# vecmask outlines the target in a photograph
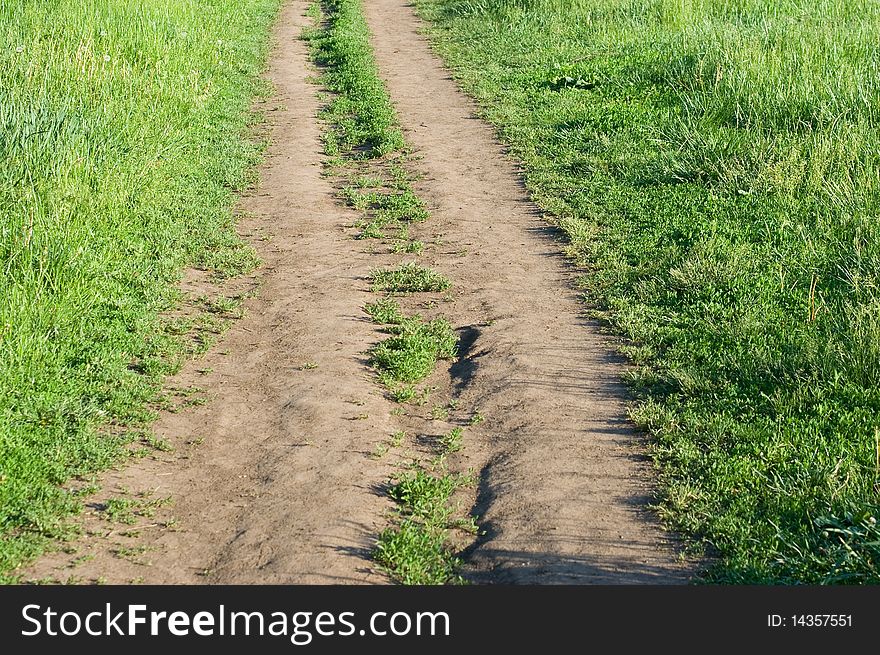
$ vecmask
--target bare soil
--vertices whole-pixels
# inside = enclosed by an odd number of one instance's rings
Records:
[[[401,426],[425,435],[447,429],[444,421],[429,421],[430,406],[411,408],[401,418],[367,366],[365,352],[383,336],[361,310],[370,299],[368,271],[396,259],[372,253],[351,236],[355,216],[338,202],[331,181],[323,177],[318,108],[306,46],[299,38],[307,2],[292,0],[280,16],[269,76],[277,91],[271,116],[271,144],[258,188],[242,200],[242,233],[272,237],[254,241],[265,263],[259,272],[260,291],[218,346],[169,381],[178,388],[205,388],[209,403],[164,413],[154,429],[175,448],[165,456],[138,460],[104,476],[103,489],[82,519],[87,534],[66,549],[42,557],[27,573],[27,578],[125,583],[383,583],[389,580],[368,557],[377,535],[387,524],[391,505],[381,487],[395,469],[391,458],[370,457],[376,446]],[[409,143],[416,149],[417,193],[428,202],[433,216],[414,235],[429,244],[420,260],[451,278],[454,292],[440,308],[462,336],[462,356],[432,379],[440,394],[456,398],[458,406],[477,410],[486,420],[468,428],[455,466],[477,470],[480,483],[471,501],[484,534],[467,548],[464,575],[478,583],[683,583],[693,572],[646,508],[653,486],[643,438],[626,419],[626,393],[619,379],[625,365],[608,339],[585,316],[573,284],[576,273],[561,255],[564,246],[529,199],[516,166],[432,52],[406,0],[370,0],[364,3],[378,62]],[[171,498],[171,503],[131,526],[108,522],[99,510],[107,498],[124,492],[147,499]],[[207,281],[190,280],[194,292]]]

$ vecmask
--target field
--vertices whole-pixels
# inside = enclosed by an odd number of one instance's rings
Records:
[[[267,32],[279,4],[277,0],[222,0],[208,4],[185,0],[105,0],[41,2],[11,0],[0,5],[0,211],[0,571],[9,571],[63,529],[62,516],[78,508],[77,496],[88,484],[61,487],[67,480],[105,467],[124,458],[124,447],[153,416],[146,403],[155,399],[160,377],[177,369],[185,346],[177,336],[185,328],[157,318],[178,300],[173,285],[186,265],[226,274],[244,271],[255,264],[254,252],[235,235],[231,211],[235,191],[246,185],[259,149],[247,138],[251,97],[264,89],[257,77],[267,50]]]
[[[874,2],[735,0],[421,0],[419,9],[434,24],[431,33],[436,48],[524,164],[532,196],[569,237],[571,254],[591,270],[581,280],[588,303],[611,331],[626,338],[625,350],[636,366],[628,376],[638,402],[631,416],[650,433],[661,482],[660,512],[666,521],[716,558],[707,580],[734,583],[855,583],[880,581],[880,530],[877,526],[880,453],[880,195],[880,78],[878,74],[880,7]]]

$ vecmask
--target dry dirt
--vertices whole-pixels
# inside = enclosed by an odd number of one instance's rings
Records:
[[[367,252],[363,242],[351,238],[354,215],[337,201],[331,181],[323,177],[318,108],[306,46],[299,38],[307,2],[294,0],[287,4],[276,27],[276,45],[268,74],[277,91],[271,116],[271,143],[258,188],[242,200],[242,233],[272,235],[255,243],[263,259],[258,297],[246,302],[248,312],[207,355],[187,365],[171,383],[180,388],[195,385],[206,389],[209,403],[162,414],[154,430],[175,448],[169,455],[139,460],[105,475],[96,503],[125,491],[172,502],[132,527],[106,522],[96,510],[83,515],[86,535],[68,548],[42,557],[26,574],[27,578],[125,583],[387,583],[368,554],[392,507],[380,488],[395,469],[391,458],[370,457],[376,446],[399,428],[442,432],[448,425],[429,421],[427,406],[399,418],[367,366],[364,353],[383,336],[361,311],[370,299],[368,271],[397,259]],[[378,64],[416,157],[413,167],[424,176],[414,186],[433,214],[417,236],[429,244],[420,260],[448,275],[454,284],[451,299],[439,308],[462,335],[463,356],[434,378],[438,391],[483,414],[485,421],[465,430],[464,448],[455,465],[475,468],[480,478],[474,508],[485,534],[466,550],[465,576],[480,583],[681,583],[693,573],[645,508],[652,482],[642,439],[627,420],[620,376],[624,365],[598,327],[585,318],[561,244],[528,197],[514,163],[432,53],[406,0],[367,0],[365,6]]]

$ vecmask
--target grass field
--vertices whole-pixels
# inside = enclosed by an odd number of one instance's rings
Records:
[[[626,338],[626,351],[637,366],[630,379],[638,400],[632,416],[650,432],[661,483],[660,511],[665,519],[716,558],[706,580],[737,583],[880,583],[880,469],[880,53],[880,4],[860,0],[419,0],[420,11],[431,20],[435,46],[526,166],[528,185],[535,199],[569,236],[572,253],[590,269],[582,280],[588,301],[610,329]]]
[[[149,418],[145,405],[156,393],[158,380],[177,365],[182,347],[158,317],[177,300],[173,285],[186,265],[234,275],[255,265],[255,255],[235,235],[231,210],[235,191],[245,186],[259,150],[248,138],[251,98],[262,89],[257,78],[265,55],[267,34],[280,0],[57,0],[50,2],[7,0],[0,7],[0,319],[0,577],[36,552],[47,537],[62,531],[64,516],[78,507],[75,493],[60,486],[68,480],[117,462],[129,437],[119,426],[135,425]]]

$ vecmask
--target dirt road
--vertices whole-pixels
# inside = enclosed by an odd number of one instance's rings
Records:
[[[331,182],[322,176],[316,92],[305,44],[299,39],[306,2],[288,2],[276,29],[277,42],[268,76],[276,87],[269,153],[256,191],[242,201],[244,233],[272,235],[270,241],[254,241],[264,260],[258,297],[246,303],[249,312],[206,357],[188,365],[173,383],[206,387],[210,403],[163,415],[155,430],[175,447],[163,460],[140,460],[104,477],[105,496],[120,488],[149,491],[152,497],[172,497],[173,527],[158,523],[127,537],[91,512],[83,525],[93,533],[76,544],[78,552],[47,554],[28,576],[153,583],[379,583],[387,581],[368,554],[392,504],[377,490],[393,470],[388,462],[368,455],[375,445],[399,427],[392,406],[366,366],[364,354],[381,336],[360,310],[370,299],[367,275],[380,261],[351,236],[352,213],[337,202]],[[465,452],[481,477],[475,510],[486,533],[466,554],[465,576],[484,583],[685,583],[690,573],[644,507],[651,486],[641,438],[626,420],[620,361],[611,345],[583,315],[560,244],[528,198],[516,168],[418,33],[419,24],[406,0],[368,0],[364,3],[379,66],[423,177],[414,187],[432,210],[422,260],[453,279],[454,299],[443,311],[461,334],[464,354],[444,375],[462,403],[479,408],[486,421],[467,430]]]

